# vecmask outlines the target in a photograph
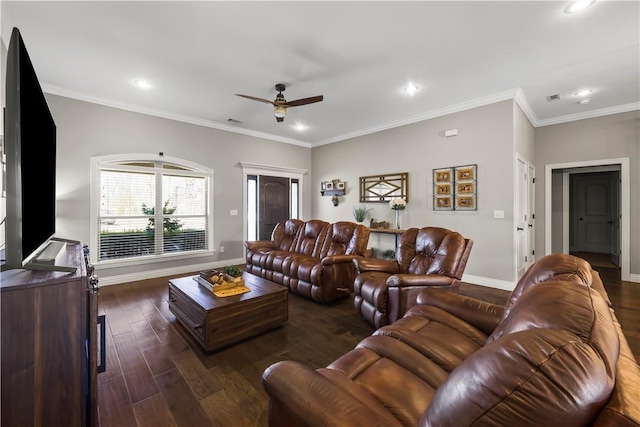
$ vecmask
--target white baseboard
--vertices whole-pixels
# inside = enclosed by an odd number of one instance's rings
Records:
[[[101,277],[99,267],[96,267],[96,273],[99,279],[99,286],[107,286],[160,277],[174,276],[230,265],[236,265],[245,264],[245,258],[240,258],[236,259],[229,259],[212,263],[193,264],[177,267],[162,269],[157,269],[133,273],[129,274]]]
[[[100,272],[98,267],[96,268],[100,286],[107,286],[148,279],[159,277],[172,276],[221,267],[228,265],[237,265],[246,263],[243,257],[237,259],[225,260],[212,263],[193,264],[184,266],[164,269],[159,269],[122,275],[101,277]],[[517,283],[479,276],[463,274],[462,282],[483,286],[509,291],[514,289]],[[640,283],[640,274],[630,274],[630,282]]]
[[[462,280],[463,282],[478,285],[509,291],[512,291],[515,287],[516,283],[512,282],[489,278],[478,276],[463,274]]]

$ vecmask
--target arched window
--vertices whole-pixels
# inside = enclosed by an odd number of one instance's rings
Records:
[[[182,160],[163,156],[137,155],[99,157],[92,159],[93,182],[92,187],[92,225],[91,254],[97,263],[134,258],[138,260],[188,254],[209,253],[212,239],[212,224],[210,200],[213,174],[210,169]]]

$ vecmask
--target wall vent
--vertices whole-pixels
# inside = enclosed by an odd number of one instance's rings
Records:
[[[548,102],[557,101],[555,100],[560,100],[561,98],[559,94],[553,94],[555,95],[550,95],[546,97]]]

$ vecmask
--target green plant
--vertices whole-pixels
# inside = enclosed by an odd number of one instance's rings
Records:
[[[230,276],[234,277],[238,277],[242,276],[243,272],[243,269],[242,269],[237,266],[233,265],[223,267],[223,272]]]
[[[391,249],[387,249],[389,250],[385,250],[382,254],[385,259],[390,259],[395,258],[395,251]]]
[[[171,233],[177,232],[182,228],[182,224],[177,219],[171,218],[163,218],[163,226],[164,232]],[[155,207],[149,207],[143,203],[141,207],[142,212],[144,215],[155,216]],[[177,208],[175,207],[168,207],[169,201],[168,199],[163,206],[163,215],[170,215],[174,214]],[[146,228],[146,232],[150,232],[154,229],[155,223],[155,218],[148,218],[148,224]]]
[[[367,213],[374,209],[371,209],[373,208],[368,209],[364,206],[360,205],[361,206],[355,207],[353,209],[353,213],[354,217],[357,222],[364,222],[366,218]]]

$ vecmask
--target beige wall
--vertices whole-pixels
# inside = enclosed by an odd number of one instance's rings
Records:
[[[595,118],[542,127],[535,129],[535,162],[539,170],[544,170],[545,165],[616,158],[630,158],[630,164],[630,271],[632,275],[640,275],[640,111],[633,111]],[[544,207],[544,174],[539,173],[536,188],[536,206]],[[545,244],[544,227],[538,226],[536,234],[536,253],[544,253]],[[544,209],[537,209],[536,224],[544,224]]]
[[[190,263],[214,262],[242,257],[242,216],[229,216],[229,210],[236,209],[243,213],[241,161],[310,170],[304,181],[303,209],[306,218],[321,218],[328,221],[353,220],[352,209],[359,204],[358,177],[382,173],[410,172],[410,197],[408,209],[403,212],[403,227],[434,225],[456,230],[476,241],[465,273],[472,282],[506,288],[515,281],[514,232],[514,168],[516,152],[533,160],[537,168],[536,201],[536,254],[544,253],[544,164],[622,157],[631,157],[631,274],[640,273],[639,250],[639,180],[640,151],[639,112],[632,112],[534,129],[514,101],[505,101],[311,149],[125,111],[53,95],[46,96],[58,127],[58,236],[89,242],[90,157],[126,153],[159,153],[195,162],[214,169],[215,249],[224,244],[226,251],[204,260],[175,262],[99,271],[101,277],[132,274],[155,269],[167,269]],[[465,164],[478,164],[478,211],[433,212],[432,169]],[[334,208],[329,197],[320,196],[319,182],[332,179],[347,181],[347,194],[340,198],[340,205]],[[393,213],[386,204],[369,203],[374,218],[392,221]],[[392,247],[394,243],[388,236],[372,235],[371,247]],[[458,137],[445,138],[443,132],[448,129],[458,129]],[[494,210],[504,210],[505,219],[493,219]]]
[[[167,262],[142,266],[98,271],[101,278],[160,268],[165,269],[191,263],[197,264],[244,257],[242,215],[230,216],[229,211],[233,209],[243,213],[243,176],[239,162],[249,162],[310,170],[311,164],[310,149],[302,147],[131,112],[52,95],[45,95],[57,125],[57,185],[58,195],[56,229],[58,236],[88,242],[90,235],[90,157],[114,154],[139,153],[157,154],[162,151],[167,156],[183,159],[214,169],[214,248],[225,246],[225,252],[205,259]],[[310,198],[306,196],[303,200],[305,212],[311,212]],[[310,179],[305,178],[305,193],[309,194]]]
[[[410,227],[439,226],[455,230],[475,241],[465,274],[495,281],[497,286],[503,286],[515,280],[513,240],[514,178],[514,117],[520,113],[514,112],[514,101],[505,101],[436,118],[312,149],[313,190],[313,216],[330,221],[353,220],[352,209],[359,204],[358,177],[386,173],[409,172],[410,200],[404,214],[403,228]],[[432,169],[466,164],[478,164],[478,211],[433,211]],[[319,190],[320,181],[339,179],[347,181],[347,194],[340,198],[340,205],[334,208],[329,197],[321,197]],[[375,218],[392,222],[393,213],[386,204],[367,203]],[[369,246],[393,247],[394,242],[373,234]],[[527,127],[520,123],[518,130],[522,135],[522,148],[530,144]],[[449,129],[458,129],[458,137],[444,138],[443,132]],[[504,210],[505,219],[493,219],[493,210]]]

